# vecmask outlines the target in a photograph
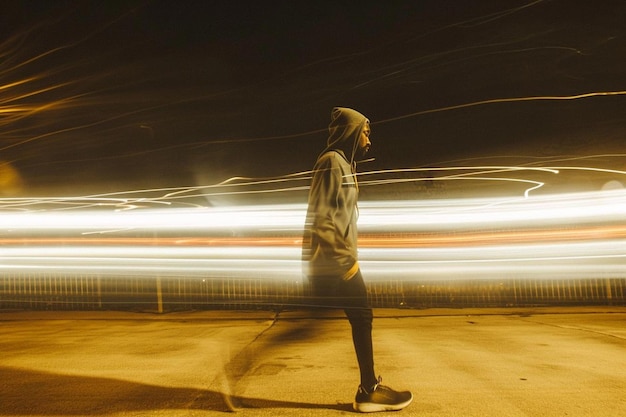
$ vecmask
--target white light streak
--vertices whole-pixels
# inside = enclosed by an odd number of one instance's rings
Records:
[[[533,196],[529,197],[387,201],[370,201],[360,203],[359,229],[361,234],[360,262],[366,280],[406,280],[491,279],[495,280],[526,279],[625,278],[626,271],[626,229],[622,226],[626,213],[626,189],[612,191]],[[248,206],[152,209],[112,211],[92,210],[5,212],[0,215],[0,273],[58,272],[93,274],[104,277],[143,276],[259,279],[302,281],[300,249],[306,206],[302,204]]]
[[[386,201],[362,202],[360,206],[359,228],[363,232],[373,232],[441,230],[471,227],[488,228],[514,226],[540,226],[619,221],[626,217],[626,192],[622,190],[542,196],[530,198],[501,198]],[[303,204],[183,209],[115,211],[111,212],[87,211],[66,211],[1,213],[0,218],[0,230],[32,232],[39,231],[76,231],[82,233],[104,232],[114,230],[151,231],[157,233],[173,231],[212,231],[243,232],[254,230],[259,231],[289,231],[302,230],[305,208]]]

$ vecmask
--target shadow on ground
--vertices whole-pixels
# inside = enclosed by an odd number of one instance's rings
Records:
[[[221,392],[191,388],[172,388],[116,379],[67,375],[5,367],[0,367],[0,416],[9,415],[37,416],[58,415],[74,416],[139,411],[185,409],[197,409],[227,412],[232,411],[229,407],[229,399]],[[232,402],[235,406],[243,408],[275,408],[351,410],[350,404],[317,404],[244,397],[233,397]]]

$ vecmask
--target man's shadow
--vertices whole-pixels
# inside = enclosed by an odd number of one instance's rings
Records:
[[[225,412],[234,411],[228,404],[231,400],[241,408],[275,408],[330,409],[346,411],[351,409],[349,404],[318,404],[284,401],[236,396],[231,399],[226,392],[193,388],[173,388],[109,378],[68,375],[6,367],[0,367],[0,416],[47,416],[58,415],[77,416],[100,415],[110,413],[175,409],[199,409]]]

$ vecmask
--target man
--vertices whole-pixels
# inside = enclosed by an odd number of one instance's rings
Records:
[[[329,129],[328,145],[318,158],[314,168],[310,190],[303,245],[303,258],[306,262],[307,273],[315,302],[320,307],[343,308],[351,324],[353,341],[360,370],[361,380],[353,406],[356,411],[367,412],[399,410],[407,406],[412,400],[411,392],[397,392],[381,384],[381,379],[375,376],[372,341],[372,311],[368,305],[366,288],[358,264],[357,250],[358,184],[356,174],[356,159],[362,158],[370,149],[370,122],[363,114],[351,109],[338,107],[333,109]]]

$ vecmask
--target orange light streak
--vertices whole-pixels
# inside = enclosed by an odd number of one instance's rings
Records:
[[[626,238],[626,225],[607,225],[601,226],[545,230],[540,229],[499,231],[444,233],[404,233],[396,235],[368,234],[359,236],[359,246],[371,248],[407,248],[430,247],[463,247],[467,246],[528,243],[601,240],[619,239]],[[193,237],[94,237],[72,238],[0,238],[0,245],[10,246],[29,245],[60,246],[74,245],[89,246],[172,246],[245,247],[300,247],[303,239],[297,236],[271,237]]]

